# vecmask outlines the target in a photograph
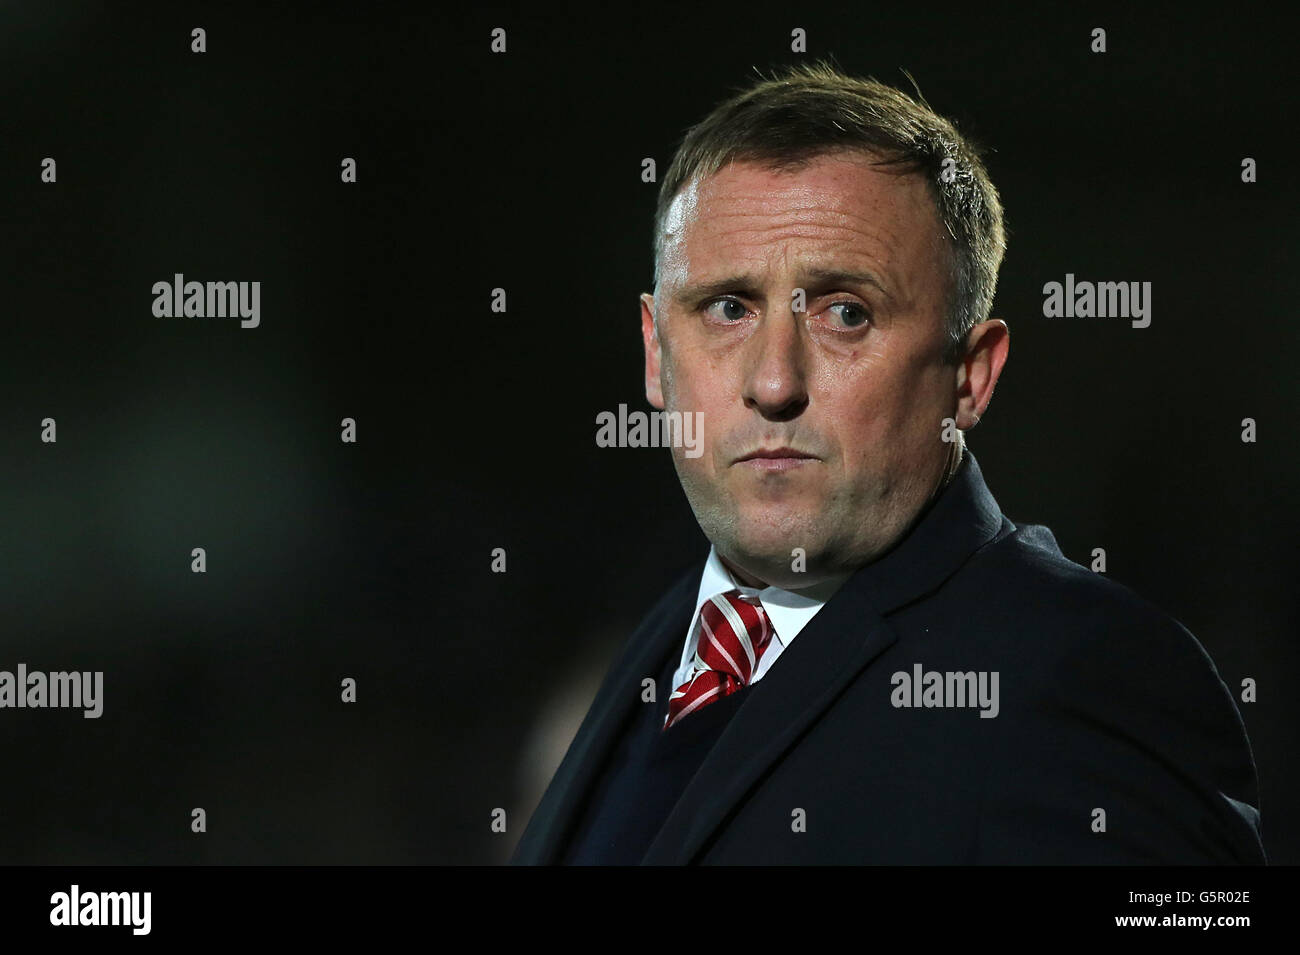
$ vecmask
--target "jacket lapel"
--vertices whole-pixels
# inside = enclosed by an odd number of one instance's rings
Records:
[[[704,842],[761,776],[825,710],[834,698],[858,673],[896,640],[896,635],[869,603],[862,587],[843,589],[816,615],[768,674],[754,687],[682,795],[642,861],[648,865],[677,865],[690,863]]]
[[[810,622],[761,681],[755,685],[684,792],[643,859],[643,865],[690,864],[730,812],[766,772],[829,707],[840,692],[898,638],[883,615],[930,593],[958,570],[981,547],[1015,528],[1003,518],[972,455],[968,451],[958,474],[891,551],[856,572]]]
[[[679,653],[691,620],[704,561],[698,562],[682,576],[646,616],[628,642],[624,655],[612,666],[513,854],[512,863],[545,865],[558,863],[569,833],[583,807],[584,801],[635,709],[641,705],[641,680],[658,674],[669,653]]]

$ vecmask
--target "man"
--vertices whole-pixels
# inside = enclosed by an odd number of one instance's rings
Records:
[[[1263,863],[1254,761],[1239,711],[1202,647],[1181,625],[1118,584],[1066,560],[1046,527],[1014,525],[1002,515],[961,435],[984,415],[1008,354],[1008,326],[988,317],[1005,244],[1000,201],[976,152],[949,123],[899,91],[819,65],[789,71],[726,102],[688,133],[663,183],[656,218],[656,288],[641,298],[647,398],[656,409],[702,414],[703,454],[672,451],[679,479],[712,549],[650,611],[607,677],[516,852],[516,862],[620,864],[853,863]]]

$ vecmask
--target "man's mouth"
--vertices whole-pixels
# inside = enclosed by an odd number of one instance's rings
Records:
[[[816,456],[788,447],[761,448],[743,455],[734,462],[759,471],[786,471],[805,466],[808,462],[818,460]]]

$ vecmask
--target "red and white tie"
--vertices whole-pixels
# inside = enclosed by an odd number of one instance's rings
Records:
[[[676,689],[669,698],[668,712],[663,729],[667,729],[684,717],[716,700],[733,693],[749,683],[761,657],[773,635],[773,629],[766,613],[756,598],[746,600],[737,589],[713,596],[701,609],[699,634],[693,669],[686,682]]]

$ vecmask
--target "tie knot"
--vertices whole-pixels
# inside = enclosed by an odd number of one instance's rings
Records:
[[[749,683],[759,658],[773,635],[771,624],[758,598],[745,598],[738,589],[716,594],[706,602],[701,612],[701,629],[698,653],[705,664],[711,669],[730,674],[743,685]]]
[[[684,717],[715,700],[730,695],[751,681],[759,659],[773,637],[773,629],[765,611],[756,597],[747,598],[738,590],[734,589],[714,595],[701,607],[698,639],[693,670],[687,681],[675,690],[669,700],[668,711],[663,728],[667,729]]]

